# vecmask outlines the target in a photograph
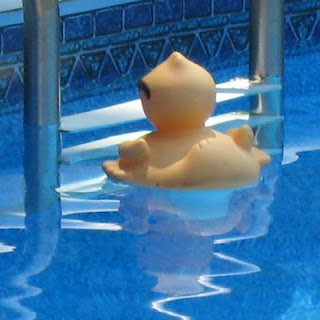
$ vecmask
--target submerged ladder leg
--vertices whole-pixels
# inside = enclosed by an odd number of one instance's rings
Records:
[[[59,132],[60,114],[59,74],[60,54],[60,23],[58,5],[58,0],[23,0],[24,22],[24,114],[25,144],[24,163],[26,190],[25,203],[27,213],[40,212],[59,208],[59,197],[56,191],[59,186],[58,160],[61,149]]]
[[[251,0],[250,7],[250,54],[249,67],[250,79],[268,84],[282,84],[283,68],[284,6],[284,0]],[[266,116],[283,116],[283,89],[268,93],[263,93],[251,98],[252,114]],[[256,133],[256,137],[259,147],[269,149],[277,149],[282,150],[283,141],[282,126],[282,122],[276,120],[275,122],[259,128]]]

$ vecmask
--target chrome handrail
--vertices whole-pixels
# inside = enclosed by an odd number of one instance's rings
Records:
[[[250,36],[249,43],[250,47],[249,68],[250,79],[267,84],[277,84],[282,86],[283,70],[284,34],[284,0],[251,0],[250,7],[250,23],[249,30]],[[267,93],[263,93],[251,98],[251,106],[254,114],[258,114],[272,116],[283,116],[283,89]],[[257,132],[257,138],[259,146],[265,148],[282,148],[282,124],[278,122],[264,127]]]
[[[59,86],[60,68],[60,20],[57,0],[23,0],[24,22],[24,114],[25,144],[24,163],[26,190],[26,206],[27,212],[31,212],[47,210],[58,203],[59,197],[56,190],[59,186],[58,161],[61,149],[59,130],[60,120],[60,90]]]

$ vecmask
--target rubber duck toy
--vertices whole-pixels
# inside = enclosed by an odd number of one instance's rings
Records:
[[[102,166],[106,174],[115,180],[142,185],[176,189],[212,189],[238,187],[255,183],[259,179],[260,168],[270,162],[270,157],[264,152],[253,146],[253,131],[247,126],[238,128],[222,133],[205,127],[205,122],[215,109],[216,101],[216,87],[215,80],[208,71],[184,57],[181,53],[174,52],[166,60],[137,82],[143,109],[147,117],[157,129],[138,139],[122,143],[119,148],[119,159],[115,161],[105,161]]]

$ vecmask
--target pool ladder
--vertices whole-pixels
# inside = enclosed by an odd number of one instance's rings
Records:
[[[24,52],[25,58],[24,74],[25,90],[24,124],[25,128],[25,154],[26,210],[31,212],[45,210],[59,204],[60,194],[66,195],[91,184],[99,184],[104,176],[69,185],[59,185],[59,162],[74,163],[85,160],[113,155],[117,152],[117,147],[121,142],[141,136],[144,132],[132,132],[64,149],[61,149],[60,133],[89,131],[139,120],[145,118],[139,100],[131,101],[114,106],[99,109],[60,118],[59,70],[60,56],[60,22],[57,0],[23,0],[25,28]],[[246,96],[251,96],[251,112],[234,112],[212,117],[207,121],[206,125],[223,131],[246,123],[254,128],[257,145],[271,154],[281,153],[282,149],[283,92],[282,88],[283,58],[284,0],[251,0],[250,9],[250,50],[249,79],[236,79],[217,85],[217,103]]]

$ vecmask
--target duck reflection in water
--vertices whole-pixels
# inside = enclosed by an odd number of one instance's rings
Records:
[[[160,312],[183,319],[189,319],[189,317],[170,311],[165,304],[172,301],[217,295],[230,292],[229,288],[216,285],[215,278],[220,277],[248,274],[260,271],[259,267],[249,262],[245,262],[230,256],[215,252],[213,246],[229,242],[259,237],[267,233],[271,220],[268,209],[273,199],[273,192],[276,177],[270,177],[254,186],[241,189],[227,190],[193,191],[181,191],[155,188],[137,187],[129,189],[121,197],[120,213],[125,216],[124,230],[139,235],[137,253],[139,266],[148,274],[156,278],[156,283],[152,291],[167,297],[153,301],[152,307]]]

